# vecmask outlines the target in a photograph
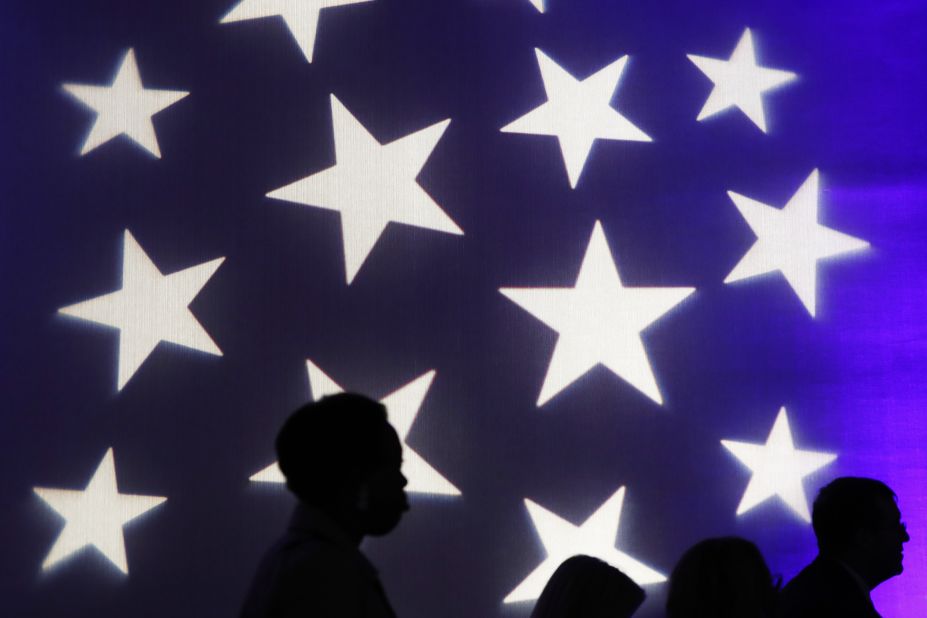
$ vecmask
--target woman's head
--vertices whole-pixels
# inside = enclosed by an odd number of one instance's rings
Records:
[[[736,537],[725,537],[704,540],[691,547],[681,558],[671,574],[667,604],[667,617],[672,618],[763,618],[771,616],[778,587],[775,583],[759,549],[752,542]]]
[[[645,592],[621,571],[598,559],[589,556],[579,555],[565,560],[553,574],[542,592],[530,618],[628,618],[644,602]]]

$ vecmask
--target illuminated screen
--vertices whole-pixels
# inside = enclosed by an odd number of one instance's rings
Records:
[[[641,617],[661,616],[671,569],[685,549],[704,537],[736,534],[757,542],[774,573],[789,579],[816,554],[809,512],[818,488],[840,475],[876,476],[894,488],[913,540],[905,547],[905,573],[876,589],[874,601],[884,616],[916,618],[927,608],[927,329],[927,84],[927,10],[922,2],[502,0],[105,0],[21,1],[0,6],[3,83],[0,279],[3,283],[0,462],[3,491],[2,614],[10,616],[228,616],[237,614],[260,557],[285,528],[294,504],[276,465],[272,442],[286,415],[303,402],[347,389],[383,400],[403,443],[412,509],[392,535],[363,542],[400,617],[525,618],[554,567],[571,554],[593,554],[619,567],[648,591]]]

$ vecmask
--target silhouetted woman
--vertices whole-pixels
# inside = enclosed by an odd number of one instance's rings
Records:
[[[576,555],[564,561],[553,574],[542,592],[530,618],[629,618],[643,602],[645,597],[644,591],[626,575],[619,570],[598,559],[583,555]]]
[[[671,575],[666,609],[668,618],[767,618],[773,616],[778,590],[778,582],[774,582],[769,569],[759,549],[752,542],[736,537],[724,537],[703,540],[692,547],[682,556]]]

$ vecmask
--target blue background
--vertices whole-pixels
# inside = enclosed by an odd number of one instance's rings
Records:
[[[304,362],[309,357],[345,387],[380,397],[432,368],[438,372],[408,442],[464,493],[461,498],[412,497],[413,509],[393,536],[365,543],[400,616],[526,617],[531,604],[503,606],[501,601],[545,556],[523,504],[526,497],[578,525],[621,485],[628,486],[617,547],[667,575],[683,550],[702,537],[737,533],[758,542],[774,572],[790,577],[815,554],[812,531],[775,498],[738,517],[734,513],[750,474],[718,443],[721,438],[763,443],[781,406],[787,406],[797,447],[836,453],[839,459],[804,481],[809,500],[828,479],[847,474],[881,477],[896,490],[912,539],[905,552],[906,574],[881,586],[874,596],[882,615],[914,618],[927,606],[927,557],[922,540],[927,520],[927,325],[927,210],[925,204],[927,145],[927,10],[921,2],[607,2],[603,0],[553,0],[543,16],[525,0],[387,0],[322,11],[313,62],[308,65],[280,19],[218,25],[232,0],[4,2],[0,8],[0,251],[1,533],[0,591],[9,616],[234,616],[261,554],[284,527],[293,503],[282,487],[248,483],[248,477],[273,459],[272,439],[287,413],[310,396]],[[645,333],[644,339],[665,403],[660,407],[603,368],[595,369],[540,409],[534,406],[557,335],[497,292],[500,287],[573,285],[594,221],[601,220],[625,284],[696,287],[699,291]],[[464,237],[390,225],[351,286],[345,286],[338,215],[266,199],[266,192],[334,164],[329,97],[332,92],[383,143],[447,118],[453,119],[418,180],[465,233]],[[116,331],[57,316],[58,308],[118,289],[123,229],[129,229],[164,273],[223,256],[227,259],[190,307],[225,354],[221,358],[162,343],[121,392],[115,392]],[[813,321],[779,274],[727,286],[721,283],[755,238],[726,195],[728,189],[781,207],[815,167],[822,175],[821,223],[870,242],[873,249],[819,266],[818,317]],[[545,100],[533,48],[538,47],[579,78],[628,53],[631,57],[612,105],[653,138],[653,143],[598,141],[575,190],[570,190],[556,139],[500,133],[498,129]],[[40,565],[61,529],[61,520],[31,492],[35,486],[81,489],[110,445],[115,453],[120,492],[168,496],[168,502],[125,528],[130,575],[124,577],[93,549],[41,574]],[[134,47],[145,86],[192,92],[154,121],[164,159],[156,160],[123,137],[81,157],[77,154],[94,116],[60,89],[62,82],[108,84],[126,48]],[[695,122],[712,85],[685,54],[728,58],[745,26],[753,29],[760,65],[796,71],[800,79],[765,97],[769,133],[764,135],[738,110]],[[641,616],[660,616],[666,585],[655,585]]]

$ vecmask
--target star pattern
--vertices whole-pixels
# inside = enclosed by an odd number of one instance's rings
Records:
[[[436,495],[459,496],[461,492],[429,464],[413,449],[405,441],[415,421],[435,375],[433,370],[426,373],[381,399],[381,403],[386,407],[390,421],[403,444],[403,458],[402,471],[408,480],[407,491],[415,493]],[[311,390],[314,400],[345,391],[340,386],[311,361],[306,361]],[[251,476],[250,481],[284,483],[285,479],[276,462]]]
[[[525,504],[534,526],[547,554],[545,560],[537,567],[511,592],[504,598],[504,603],[513,603],[537,599],[549,579],[556,569],[565,559],[578,554],[593,556],[614,566],[640,585],[659,583],[667,580],[664,575],[615,548],[626,487],[621,487],[578,527],[526,498]]]
[[[501,288],[500,292],[559,334],[537,403],[539,407],[600,363],[660,405],[663,401],[641,337],[642,332],[692,293],[695,288],[628,288],[623,285],[609,249],[601,223],[596,221],[574,288]]]
[[[84,490],[76,490],[36,487],[32,490],[52,509],[67,521],[42,564],[42,570],[48,570],[88,546],[95,547],[117,568],[124,574],[129,574],[123,532],[124,525],[166,501],[164,497],[118,493],[113,449],[109,448]]]
[[[450,122],[446,120],[384,145],[380,144],[333,95],[331,99],[336,159],[336,165],[268,193],[268,197],[340,212],[347,283],[351,283],[389,222],[394,222],[459,235],[464,233],[416,182],[416,178]]]
[[[586,163],[595,140],[602,139],[648,142],[652,139],[609,105],[627,64],[628,56],[623,56],[585,79],[579,81],[537,48],[536,54],[548,101],[503,127],[501,132],[553,136],[557,136],[571,187],[575,188]]]
[[[777,271],[781,272],[811,316],[816,316],[817,304],[817,267],[820,260],[864,249],[870,246],[867,242],[831,229],[817,223],[818,214],[819,175],[815,169],[781,210],[733,192],[728,194],[756,236],[756,241],[725,279],[726,284]]]
[[[763,102],[763,95],[795,79],[797,74],[787,71],[762,67],[757,64],[752,34],[749,28],[744,31],[728,61],[691,54],[687,56],[715,85],[696,119],[700,121],[713,116],[733,107],[740,109],[762,132],[767,133],[767,125]]]
[[[116,328],[120,331],[117,389],[122,389],[161,341],[170,342],[219,356],[223,354],[187,307],[225,259],[219,258],[164,276],[127,229],[124,233],[123,254],[122,287],[117,291],[59,309],[59,313]]]
[[[222,24],[269,17],[281,17],[294,38],[307,61],[311,63],[321,9],[369,2],[373,0],[242,0],[221,19]]]
[[[765,444],[756,444],[722,439],[721,444],[751,471],[752,475],[736,511],[737,515],[742,515],[777,494],[792,511],[807,522],[812,521],[802,483],[803,479],[836,459],[835,454],[821,452],[798,450],[794,446],[786,410],[784,406],[779,412]]]
[[[124,56],[113,82],[108,86],[99,86],[67,83],[62,86],[65,91],[97,114],[95,121],[81,148],[82,156],[120,135],[125,135],[159,159],[161,154],[152,120],[152,116],[186,97],[190,93],[182,91],[149,89],[143,87],[133,48],[129,49]]]

